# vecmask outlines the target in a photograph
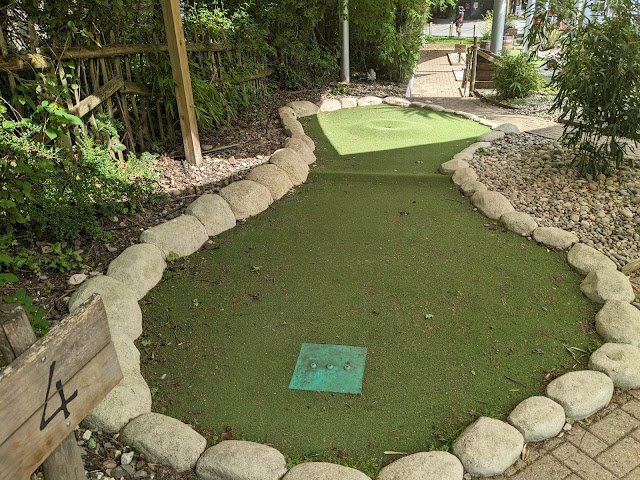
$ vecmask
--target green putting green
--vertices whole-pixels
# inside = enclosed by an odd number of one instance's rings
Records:
[[[580,278],[569,269],[564,254],[552,253],[517,235],[485,226],[487,222],[457,191],[448,177],[437,174],[438,165],[473,142],[486,129],[472,121],[420,109],[382,106],[339,111],[304,119],[306,132],[316,141],[318,161],[306,183],[261,214],[214,239],[203,250],[172,266],[144,303],[144,333],[141,344],[144,375],[154,392],[154,409],[189,422],[211,438],[231,428],[235,438],[270,443],[292,458],[330,458],[373,471],[386,461],[384,451],[416,452],[449,440],[477,414],[502,415],[524,398],[541,392],[545,370],[581,368],[579,355],[600,341],[591,326],[595,309],[579,292]],[[368,348],[361,396],[288,389],[302,343],[326,343]]]

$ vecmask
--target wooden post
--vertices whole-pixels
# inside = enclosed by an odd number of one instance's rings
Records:
[[[432,22],[429,22],[428,31],[428,35],[431,36],[432,36]]]
[[[175,91],[183,139],[186,160],[191,164],[196,165],[201,163],[202,157],[198,133],[190,75],[181,16],[179,0],[161,0],[166,33],[173,73],[173,77],[176,83]]]
[[[449,33],[449,37],[452,38],[453,36],[453,23],[451,23],[450,26]]]
[[[0,350],[7,364],[11,363],[32,345],[37,340],[29,321],[22,307],[15,304],[6,304],[0,307]],[[86,480],[84,467],[73,431],[63,441],[43,463],[43,472],[46,480]]]
[[[474,43],[472,49],[471,75],[469,89],[469,96],[473,96],[475,88],[477,65],[478,40],[474,35]]]

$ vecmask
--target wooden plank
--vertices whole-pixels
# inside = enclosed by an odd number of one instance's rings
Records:
[[[65,384],[86,364],[111,341],[105,310],[101,300],[98,296],[94,296],[88,304],[70,315],[0,373],[0,445],[7,440],[28,417],[41,410],[45,401],[57,396],[55,389],[51,389],[47,398],[48,377],[54,361],[55,379]],[[22,400],[16,402],[17,397]]]
[[[7,365],[11,363],[32,345],[37,339],[26,315],[23,308],[17,304],[0,304],[0,351]]]
[[[132,45],[110,45],[102,47],[93,46],[77,47],[71,47],[65,50],[53,49],[55,60],[87,59],[150,53],[165,52],[169,50],[168,45],[160,44],[136,44]],[[0,70],[11,71],[19,71],[33,68],[38,69],[46,69],[53,65],[49,59],[43,55],[48,53],[37,48],[37,53],[4,55],[0,56]],[[233,46],[222,43],[213,43],[209,44],[187,44],[185,49],[189,52],[215,52],[232,50]]]
[[[0,446],[0,469],[3,479],[26,479],[47,457],[57,446],[86,416],[96,404],[96,399],[102,399],[121,380],[122,376],[113,344],[109,343],[75,375],[63,385],[63,391],[68,396],[77,391],[77,395],[68,405],[69,416],[65,417],[62,412],[54,417],[44,430],[41,430],[42,408],[36,411],[7,439]],[[47,416],[63,405],[60,401],[51,401],[47,406]],[[39,382],[47,387],[47,374]],[[16,394],[13,398],[21,398],[27,402],[28,397],[20,397]],[[58,361],[62,361],[64,357],[59,357]],[[68,352],[68,357],[73,356]],[[54,392],[57,398],[58,393]]]
[[[187,162],[194,165],[199,165],[202,161],[202,157],[198,133],[189,68],[184,36],[179,0],[161,0],[162,8],[169,51],[172,67],[173,77],[176,83],[175,92],[180,120],[185,154]]]
[[[0,70],[9,71],[18,71],[28,69],[38,69],[40,70],[54,67],[53,64],[46,58],[42,55],[38,54],[24,54],[22,55],[13,54],[0,57]]]

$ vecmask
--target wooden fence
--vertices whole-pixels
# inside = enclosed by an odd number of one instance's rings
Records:
[[[73,47],[45,52],[37,48],[33,53],[0,56],[0,73],[7,74],[12,81],[15,72],[28,71],[39,71],[58,72],[58,80],[63,85],[72,85],[72,98],[66,105],[70,112],[96,125],[95,113],[106,113],[109,117],[120,121],[124,127],[121,142],[132,152],[149,150],[149,144],[175,140],[181,134],[178,113],[158,89],[147,83],[151,64],[161,62],[168,62],[168,57],[159,57],[169,50],[167,44],[147,44],[125,45],[112,44],[99,47]],[[234,85],[253,93],[265,92],[267,86],[266,78],[275,72],[266,65],[257,72],[240,78],[232,78],[224,65],[243,62],[231,45],[222,43],[187,43],[189,59],[197,64],[200,72],[206,73],[207,81],[219,87],[221,91]],[[65,71],[73,74],[72,78],[65,77]],[[166,70],[167,79],[171,79],[171,71]],[[9,81],[11,89],[15,89],[14,82]]]

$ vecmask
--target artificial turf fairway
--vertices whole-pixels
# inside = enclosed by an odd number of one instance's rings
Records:
[[[155,391],[154,409],[189,422],[210,435],[231,427],[236,438],[270,443],[291,457],[319,454],[343,456],[351,464],[383,461],[385,450],[412,452],[423,450],[456,431],[478,413],[503,414],[525,397],[540,393],[544,370],[577,366],[566,347],[588,348],[599,340],[590,327],[595,310],[578,290],[580,278],[568,268],[563,254],[551,253],[514,234],[485,227],[486,222],[454,188],[449,177],[437,174],[438,165],[471,143],[487,129],[471,121],[419,109],[381,106],[340,111],[307,119],[305,129],[316,141],[318,162],[306,184],[273,205],[269,210],[224,233],[201,251],[179,262],[148,296],[144,307],[143,374]],[[362,396],[289,390],[288,385],[303,342],[366,346],[368,350]]]

